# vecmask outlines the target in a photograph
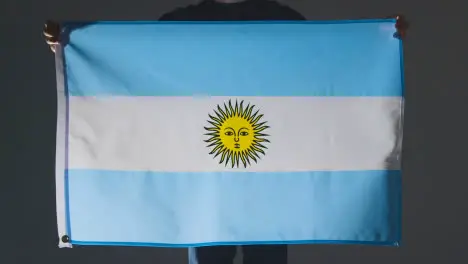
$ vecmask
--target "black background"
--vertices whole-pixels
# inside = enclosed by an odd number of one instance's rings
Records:
[[[291,0],[286,2],[312,20],[321,19],[349,19],[365,17],[379,17],[397,13],[406,15],[411,24],[405,44],[406,101],[403,158],[403,239],[401,247],[306,245],[290,246],[290,264],[311,263],[323,264],[334,263],[384,264],[389,263],[468,263],[467,200],[467,130],[464,125],[468,122],[467,93],[467,47],[468,23],[466,15],[468,8],[465,0],[434,1],[412,0],[329,0],[325,1]],[[56,113],[56,93],[54,59],[41,37],[42,25],[45,19],[68,20],[109,20],[132,19],[141,20],[156,19],[163,13],[190,2],[179,0],[74,0],[0,0],[0,34],[1,136],[2,171],[0,175],[1,188],[0,243],[0,263],[88,264],[152,263],[187,264],[186,249],[99,247],[57,249],[54,177]]]

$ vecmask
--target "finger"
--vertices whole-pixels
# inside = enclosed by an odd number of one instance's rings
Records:
[[[58,38],[60,34],[60,28],[59,24],[51,21],[47,21],[44,25],[43,31],[43,35],[46,37],[53,39],[58,39]]]
[[[57,41],[51,40],[46,40],[46,43],[49,45],[56,45],[59,43]]]
[[[52,38],[54,37],[50,32],[44,31],[43,34],[45,37]]]

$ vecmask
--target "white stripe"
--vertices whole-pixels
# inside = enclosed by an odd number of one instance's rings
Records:
[[[242,97],[234,98],[257,106],[270,127],[266,132],[271,135],[266,154],[258,163],[245,169],[230,169],[218,164],[216,159],[211,156],[204,140],[204,126],[208,126],[208,114],[219,104],[231,99],[226,97],[110,97],[104,98],[82,97],[70,97],[70,110],[69,167],[80,169],[133,170],[202,172],[213,171],[303,171],[326,170],[366,170],[399,169],[399,161],[388,162],[393,157],[399,157],[398,145],[400,132],[402,97]]]
[[[65,89],[63,59],[62,53],[63,51],[63,47],[57,44],[55,56],[56,70],[57,94],[57,126],[56,149],[56,175],[55,173],[56,181],[56,204],[57,224],[59,239],[59,247],[71,247],[71,243],[65,243],[61,241],[61,236],[67,235],[66,232],[65,194],[64,183],[65,161],[65,147],[66,109],[66,104]]]

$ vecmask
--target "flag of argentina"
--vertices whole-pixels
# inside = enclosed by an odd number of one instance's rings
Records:
[[[400,163],[403,98],[401,41],[393,37],[395,20],[378,20],[323,22],[220,23],[104,22],[69,28],[65,43],[58,49],[56,57],[59,99],[57,146],[57,211],[60,246],[94,245],[193,246],[224,244],[323,243],[398,244],[400,237]]]

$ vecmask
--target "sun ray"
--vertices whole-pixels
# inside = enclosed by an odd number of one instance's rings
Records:
[[[224,152],[225,154],[226,148],[222,148],[219,150],[218,151],[213,157],[213,158],[217,158],[216,157],[223,154]]]
[[[247,164],[245,154],[246,153],[243,152],[239,153],[241,160],[244,166],[245,169],[247,166]]]
[[[259,142],[269,142],[267,143],[271,142],[267,139],[261,138],[256,138],[255,137],[254,142],[258,143]]]
[[[226,167],[229,162],[233,157],[232,158],[233,151],[231,150],[229,150],[227,155],[226,158],[225,165]]]
[[[257,158],[258,156],[255,152],[247,150],[246,152],[249,158],[250,157],[256,164],[257,162]],[[255,156],[256,156],[257,156],[256,158]]]
[[[249,116],[248,119],[248,120],[251,124],[255,124],[253,121],[256,117],[259,111],[258,109],[254,114]]]
[[[208,131],[212,131],[219,132],[219,128],[213,127],[209,127],[211,128],[204,127],[204,129]]]
[[[249,154],[253,154],[257,159],[260,159],[260,157],[257,152],[252,149],[248,149],[250,150],[247,150]]]
[[[225,149],[225,151],[223,151],[223,152],[220,159],[219,164],[222,164],[224,161],[229,151],[230,150]]]
[[[251,148],[252,150],[258,153],[259,152],[263,154],[264,155],[265,155],[264,151],[256,145],[252,145]]]
[[[208,145],[207,147],[211,147],[215,146],[220,145],[220,141],[215,141],[217,142],[214,142]],[[213,138],[217,140],[219,139],[215,138]]]
[[[267,126],[267,121],[263,120],[264,116],[254,105],[249,103],[245,105],[243,100],[231,100],[217,105],[212,114],[208,114],[209,120],[206,121],[212,126],[204,127],[207,132],[204,135],[209,137],[203,141],[207,143],[207,147],[211,149],[209,153],[214,158],[219,157],[219,164],[223,164],[232,168],[247,167],[252,165],[251,161],[257,163],[260,158],[260,154],[265,155],[267,148],[266,143],[270,143],[269,135],[263,132],[271,127]]]
[[[262,127],[258,129],[257,129],[254,131],[258,133],[263,131],[269,128],[268,126],[263,126],[265,127]]]
[[[255,119],[254,119],[250,122],[253,124],[257,124],[259,120],[263,117],[263,114],[261,114],[257,116],[256,115]],[[255,130],[255,125],[254,128]]]
[[[219,132],[212,132],[210,133],[206,133],[203,135],[215,137],[219,137]]]
[[[259,143],[255,143],[254,145],[261,148],[266,149],[267,149],[267,147]]]
[[[256,105],[251,105],[249,103],[244,114],[242,117],[247,119],[251,114],[253,109],[255,106]]]
[[[250,165],[251,164],[250,161],[251,158],[248,156],[247,151],[244,151],[242,152],[244,157],[245,157],[247,164]]]
[[[232,105],[231,100],[229,100],[228,104],[230,113],[230,117],[232,117],[236,115],[236,109],[234,109]]]
[[[219,112],[219,109],[218,111],[214,110],[215,115],[217,116],[220,121],[221,119],[221,123],[225,121],[225,119],[224,115]]]
[[[237,161],[237,154],[238,153],[234,152],[232,154],[231,163],[233,169]]]
[[[255,129],[257,129],[263,127],[263,125],[267,123],[266,121],[265,121],[261,123],[258,123],[252,127]]]
[[[228,118],[227,114],[223,111],[221,107],[218,105],[217,107],[219,112],[222,116],[222,120],[224,121]]]
[[[231,116],[231,114],[228,107],[227,106],[225,102],[224,104],[224,108],[228,118],[232,117]]]
[[[240,102],[239,111],[239,116],[242,116],[243,110],[243,101]]]
[[[220,151],[220,149],[224,146],[221,144],[217,144],[212,150],[209,154],[213,154],[218,151]]]
[[[223,122],[222,120],[209,114],[210,119],[214,120],[216,122],[217,126],[221,126]]]
[[[217,128],[220,127],[219,125],[212,121],[208,121],[208,123],[209,123],[215,127]]]
[[[220,139],[216,137],[212,137],[207,140],[204,141],[208,143],[215,141],[218,141]]]

